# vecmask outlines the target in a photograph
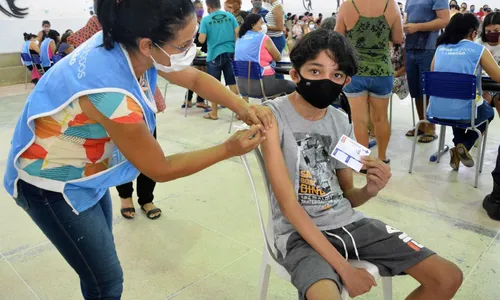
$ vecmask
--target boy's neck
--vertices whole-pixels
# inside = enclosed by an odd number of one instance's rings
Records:
[[[294,108],[297,113],[303,118],[309,121],[317,121],[322,119],[326,114],[327,108],[323,109],[319,109],[313,106],[302,97],[298,92],[294,92],[288,96],[290,102]]]

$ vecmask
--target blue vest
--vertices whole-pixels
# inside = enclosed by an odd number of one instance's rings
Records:
[[[261,50],[262,44],[264,40],[265,34],[256,32],[249,30],[245,35],[237,40],[235,46],[235,61],[249,61],[258,63],[260,65]],[[261,71],[263,74],[264,68],[261,66]]]
[[[56,192],[62,193],[75,213],[82,212],[96,204],[103,196],[109,187],[117,186],[132,181],[138,176],[139,172],[115,147],[109,169],[89,177],[63,182],[32,176],[20,168],[18,158],[35,140],[34,133],[35,129],[34,120],[41,117],[52,115],[60,111],[80,96],[96,93],[111,92],[122,93],[130,97],[141,106],[149,131],[153,132],[156,124],[155,119],[156,105],[151,91],[146,95],[142,90],[135,75],[127,52],[116,42],[112,50],[106,50],[102,45],[103,37],[100,31],[69,55],[51,68],[40,80],[33,91],[29,96],[15,129],[7,162],[6,171],[4,178],[4,186],[9,194],[16,198],[18,193],[17,188],[17,181],[21,179],[40,188]],[[152,89],[156,86],[157,74],[156,68],[151,68],[146,72],[145,77]]]
[[[44,67],[50,67],[52,63],[51,60],[51,58],[49,54],[50,48],[50,42],[53,41],[53,40],[49,38],[45,38],[42,42],[40,46],[40,54],[41,66]]]
[[[480,60],[485,47],[468,40],[463,40],[458,43],[450,45],[441,45],[436,49],[434,71],[441,72],[448,72],[477,75],[477,86],[479,89],[476,98],[476,105],[480,106],[483,102],[481,88],[481,71]],[[431,118],[436,118],[454,120],[470,120],[471,116],[471,102],[458,99],[451,99],[431,96],[427,115]]]
[[[31,58],[30,47],[31,41],[27,41],[23,44],[22,51],[20,51],[24,54],[28,54]],[[23,61],[23,65],[27,66],[31,66],[32,64],[32,62],[27,62]]]

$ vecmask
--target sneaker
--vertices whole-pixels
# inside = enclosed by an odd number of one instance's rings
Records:
[[[462,144],[458,144],[456,147],[458,154],[459,158],[463,165],[470,168],[474,166],[474,161],[472,157],[466,147]]]
[[[458,171],[459,169],[460,164],[460,160],[458,152],[456,147],[454,147],[450,149],[450,166],[453,170]]]

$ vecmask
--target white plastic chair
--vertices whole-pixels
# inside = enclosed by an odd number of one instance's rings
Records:
[[[260,208],[260,204],[255,183],[251,170],[247,161],[246,156],[240,156],[245,168],[253,190],[253,194],[256,205],[258,216],[264,241],[264,247],[261,266],[261,270],[259,282],[259,300],[265,300],[267,297],[267,293],[271,268],[282,279],[290,282],[291,278],[288,272],[277,261],[276,254],[276,250],[273,243],[274,237],[271,208],[271,192],[269,188],[269,181],[265,169],[263,157],[260,150],[256,149],[254,152],[259,165],[266,189],[266,193],[269,206],[268,221],[266,228]],[[366,261],[360,260],[349,260],[349,263],[356,268],[365,268],[377,281],[382,278],[383,294],[384,300],[392,300],[392,277],[381,277],[376,266]],[[340,294],[343,300],[350,299],[347,290],[343,289]]]

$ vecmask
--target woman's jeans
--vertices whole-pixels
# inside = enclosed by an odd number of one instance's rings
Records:
[[[286,45],[286,40],[284,36],[282,35],[279,37],[271,37],[271,39],[275,45],[280,54],[282,54],[284,49]],[[276,74],[276,78],[279,79],[284,79],[284,75],[282,74]]]
[[[35,223],[50,240],[68,263],[80,277],[81,290],[85,300],[115,300],[120,299],[123,291],[123,271],[117,256],[112,231],[112,205],[110,195],[108,191],[97,204],[76,216],[64,198],[62,194],[41,189],[19,179],[18,185],[18,197],[16,201],[19,206],[25,210]]]

